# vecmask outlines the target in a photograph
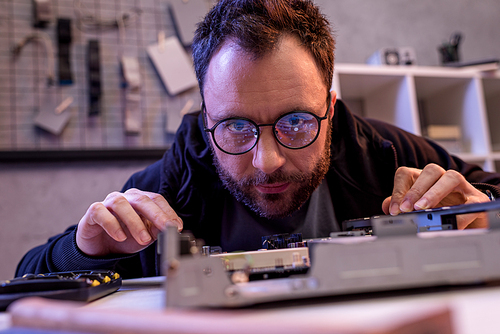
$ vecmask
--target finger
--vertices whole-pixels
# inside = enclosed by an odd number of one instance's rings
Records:
[[[163,230],[158,229],[152,222],[147,219],[143,217],[140,218],[142,218],[148,232],[154,240],[157,240],[159,233]]]
[[[457,218],[457,227],[458,229],[479,228],[488,228],[489,226],[487,214],[484,212],[480,213],[462,215],[458,215]]]
[[[389,210],[391,202],[392,196],[389,196],[383,201],[382,206],[383,213],[387,215],[391,213],[390,212]]]
[[[403,212],[409,212],[415,209],[419,210],[429,208],[430,206],[423,207],[414,205],[417,203],[428,205],[426,197],[422,198],[425,194],[429,194],[430,189],[436,184],[446,172],[443,168],[435,164],[428,164],[422,171],[411,187],[407,192],[404,197],[403,201],[401,202],[400,209]]]
[[[414,204],[415,209],[419,210],[431,208],[439,206],[440,202],[447,196],[454,199],[451,204],[456,205],[465,203],[467,200],[467,196],[463,193],[469,184],[472,187],[461,174],[453,170],[448,170],[423,194],[421,196]]]
[[[145,192],[146,195],[151,198],[158,207],[166,214],[167,218],[166,225],[178,226],[177,227],[180,232],[183,227],[183,222],[181,218],[177,214],[163,196],[157,193]],[[160,229],[164,230],[165,225]]]
[[[129,198],[126,198],[124,194],[116,193],[112,193],[106,197],[103,203],[106,207],[124,226],[129,232],[132,237],[141,245],[145,245],[151,242],[151,237],[143,221],[139,215],[139,211],[134,208]]]
[[[424,204],[418,203],[414,204],[418,207],[421,205],[430,207],[447,206],[486,202],[490,200],[486,195],[474,187],[467,181],[463,175],[453,170],[448,170],[441,178],[424,196],[421,201]],[[488,222],[486,214],[484,213],[474,213],[457,215],[457,225],[458,229],[471,228],[484,228],[488,227]]]
[[[109,211],[102,203],[94,203],[89,208],[83,219],[84,221],[83,226],[79,226],[80,234],[81,237],[87,239],[91,239],[95,237],[104,230],[111,238],[118,242],[126,241],[127,237],[116,217],[112,214]]]
[[[415,180],[420,176],[421,170],[413,168],[403,167],[399,167],[396,172],[394,179],[394,185],[389,208],[389,212],[392,216],[401,213],[400,207],[405,195],[412,186]]]
[[[134,209],[144,217],[153,223],[158,229],[163,230],[168,225],[177,226],[178,230],[182,230],[183,223],[181,219],[171,207],[162,195],[155,193],[142,191],[135,189],[129,189],[125,194]]]

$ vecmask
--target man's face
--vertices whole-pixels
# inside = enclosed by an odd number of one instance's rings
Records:
[[[300,45],[298,40],[291,36],[285,36],[271,53],[257,59],[241,50],[235,43],[228,40],[212,58],[207,72],[204,93],[207,121],[207,127],[211,128],[216,122],[229,117],[247,117],[258,124],[272,123],[280,116],[291,111],[309,111],[321,117],[325,115],[328,106],[327,99],[327,89],[310,53]],[[222,180],[233,195],[261,216],[272,218],[284,217],[296,211],[309,197],[322,180],[328,169],[330,155],[328,130],[336,99],[335,92],[332,92],[332,104],[327,120],[322,121],[320,134],[316,141],[308,147],[296,150],[285,148],[278,143],[272,133],[272,127],[263,127],[258,142],[252,150],[241,155],[230,155],[221,151],[212,144],[215,162]]]

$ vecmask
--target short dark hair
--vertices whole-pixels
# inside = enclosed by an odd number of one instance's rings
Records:
[[[273,49],[283,35],[292,34],[298,37],[303,45],[311,52],[319,69],[323,76],[323,80],[328,90],[332,85],[335,41],[328,21],[311,0],[220,0],[197,26],[192,46],[192,53],[196,75],[201,93],[203,98],[204,80],[212,57],[225,41],[230,39],[237,43],[242,49],[253,54],[258,57],[264,55]]]

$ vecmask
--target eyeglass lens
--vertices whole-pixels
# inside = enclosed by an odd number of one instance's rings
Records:
[[[221,149],[230,153],[240,153],[251,149],[257,140],[258,134],[255,124],[247,120],[239,119],[229,119],[218,124],[213,133],[214,140]]]
[[[275,136],[282,144],[288,147],[299,148],[307,145],[315,139],[318,131],[318,122],[316,118],[310,114],[306,113],[295,113],[286,115],[278,120],[275,126]]]
[[[276,139],[284,146],[292,148],[301,148],[309,144],[314,141],[318,133],[319,125],[317,118],[308,113],[299,112],[284,115],[276,121],[274,127]],[[252,149],[258,139],[259,133],[257,125],[250,120],[242,119],[228,119],[218,124],[213,133],[216,144],[225,151],[233,154],[242,153]]]

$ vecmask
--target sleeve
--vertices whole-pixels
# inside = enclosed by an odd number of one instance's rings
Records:
[[[120,260],[128,259],[133,257],[129,255],[120,257],[98,258],[89,257],[80,251],[76,244],[76,225],[70,227],[63,233],[50,238],[46,244],[38,246],[29,251],[23,258],[18,265],[15,275],[17,277],[30,273],[37,274],[42,273],[81,270],[95,270],[100,269],[115,270]]]

